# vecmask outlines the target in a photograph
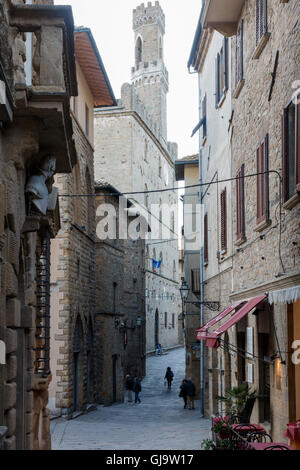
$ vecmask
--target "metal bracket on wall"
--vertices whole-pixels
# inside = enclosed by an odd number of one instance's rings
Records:
[[[209,310],[214,311],[219,311],[221,307],[220,304],[220,302],[216,301],[200,301],[196,300],[198,301],[186,301],[187,304],[191,304],[199,307],[200,309],[200,305],[202,305],[206,306]]]

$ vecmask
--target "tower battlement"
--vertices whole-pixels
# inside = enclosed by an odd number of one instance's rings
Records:
[[[135,9],[133,11],[133,29],[136,31],[140,27],[146,24],[158,24],[161,28],[164,35],[165,31],[165,16],[163,11],[158,1],[154,1],[156,3],[148,2],[146,7],[144,3],[143,3]]]

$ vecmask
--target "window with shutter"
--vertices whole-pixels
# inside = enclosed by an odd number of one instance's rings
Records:
[[[202,102],[202,117],[204,120],[202,128],[203,130],[203,138],[204,140],[207,136],[207,96],[206,94]]]
[[[267,4],[267,0],[256,0],[256,44],[258,44],[262,36],[268,31],[267,18],[267,10],[268,6]]]
[[[204,263],[208,263],[208,215],[207,212],[204,216]]]
[[[282,190],[283,202],[286,202],[296,194],[300,192],[300,103],[299,105],[300,97],[300,93],[296,100],[291,101],[284,110],[282,118],[282,176],[283,186]]]
[[[258,224],[269,219],[269,176],[267,172],[268,170],[268,133],[263,141],[257,150],[257,173],[265,173],[257,175],[257,224]]]
[[[221,193],[221,250],[223,251],[227,251],[227,196],[226,187]]]
[[[224,98],[229,86],[229,51],[228,38],[224,37],[222,47],[220,51],[217,55],[216,62],[216,108],[219,107]]]
[[[200,269],[192,269],[191,272],[191,277],[192,291],[195,295],[196,294],[200,293]]]
[[[238,171],[236,177],[236,210],[237,232],[237,240],[243,239],[245,236],[245,224],[244,191],[244,163]]]
[[[242,20],[237,33],[236,40],[236,54],[235,81],[235,85],[237,88],[238,83],[244,78],[243,73],[244,75],[243,68],[243,20]]]

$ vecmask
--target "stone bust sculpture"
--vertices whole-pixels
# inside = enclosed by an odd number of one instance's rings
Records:
[[[45,216],[47,211],[49,190],[47,183],[52,179],[56,169],[56,159],[53,155],[48,155],[43,158],[40,163],[37,171],[35,175],[30,176],[28,180],[26,185],[25,192],[29,195],[29,199],[32,204]]]

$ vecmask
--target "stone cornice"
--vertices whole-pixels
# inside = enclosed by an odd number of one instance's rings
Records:
[[[171,166],[173,168],[174,168],[174,164],[165,148],[164,148],[156,137],[149,128],[144,122],[138,114],[137,112],[133,111],[127,111],[129,110],[121,111],[121,110],[113,112],[107,112],[104,110],[100,111],[102,112],[95,112],[95,118],[97,118],[97,114],[98,115],[102,117],[109,117],[107,118],[115,117],[130,116],[134,118],[143,128],[155,144],[158,147],[165,158]]]
[[[300,285],[300,274],[298,273],[290,274],[286,276],[279,279],[273,280],[245,290],[237,292],[234,292],[229,296],[230,300],[235,301],[242,300],[246,300],[250,298],[255,297],[270,291],[286,289],[292,287]]]

